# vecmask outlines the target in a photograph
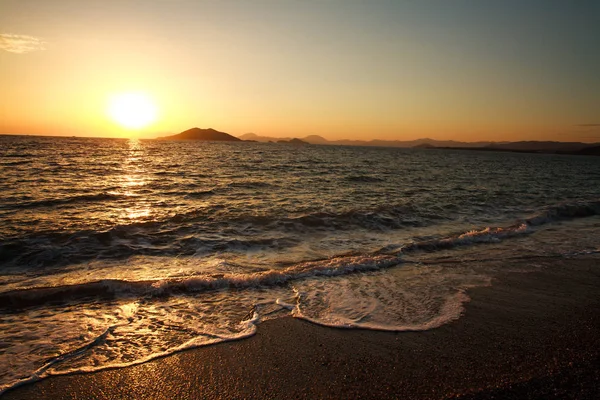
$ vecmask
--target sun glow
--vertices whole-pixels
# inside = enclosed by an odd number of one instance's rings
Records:
[[[146,127],[156,121],[157,117],[157,107],[151,98],[147,95],[143,93],[121,93],[110,98],[108,105],[108,114],[110,118],[122,126],[129,129],[138,129]]]

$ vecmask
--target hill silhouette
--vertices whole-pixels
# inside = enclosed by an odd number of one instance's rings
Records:
[[[159,138],[159,139],[164,140],[190,140],[213,141],[240,141],[242,140],[229,134],[215,130],[211,128],[203,129],[195,127],[182,132],[178,134]]]
[[[309,143],[303,140],[296,138],[294,138],[290,140],[278,140],[277,143],[283,143],[299,145],[305,145],[309,144]]]
[[[492,144],[492,142],[473,142],[443,141],[426,138],[406,141],[394,140],[349,140],[345,139],[339,140],[328,140],[318,135],[309,135],[309,136],[298,138],[303,141],[310,144],[333,145],[362,146],[397,147],[409,148],[419,146],[425,144],[429,146],[440,147],[480,147]],[[240,136],[241,139],[262,142],[289,142],[295,138],[289,137],[276,137],[262,136],[255,133],[247,133]]]

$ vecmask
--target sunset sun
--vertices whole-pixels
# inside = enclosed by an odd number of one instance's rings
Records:
[[[151,97],[142,93],[123,93],[112,96],[109,100],[108,107],[108,114],[112,120],[124,127],[130,129],[138,129],[143,128],[153,123],[157,118],[157,108]]]

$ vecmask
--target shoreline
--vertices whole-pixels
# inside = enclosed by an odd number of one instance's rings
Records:
[[[259,325],[256,334],[250,338],[188,350],[134,366],[81,374],[54,376],[7,391],[1,399],[135,398],[140,399],[287,398],[408,398],[412,399],[557,398],[591,399],[600,397],[600,259],[595,255],[577,258],[542,261],[540,271],[525,273],[504,273],[495,278],[492,286],[472,289],[467,292],[472,301],[465,304],[465,312],[461,318],[436,329],[417,332],[388,332],[324,327],[289,317],[264,322]]]

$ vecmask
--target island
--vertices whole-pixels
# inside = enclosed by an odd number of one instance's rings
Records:
[[[157,138],[160,140],[189,140],[212,141],[242,141],[242,140],[225,132],[221,132],[211,128],[203,129],[196,127],[182,132],[178,134],[164,137]]]

